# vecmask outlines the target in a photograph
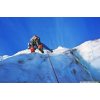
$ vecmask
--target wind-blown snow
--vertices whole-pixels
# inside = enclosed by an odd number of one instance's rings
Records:
[[[37,50],[35,53],[30,53],[30,51],[28,49],[21,51],[17,53],[12,56],[6,56],[8,55],[2,56],[0,58],[0,82],[13,82],[11,83],[20,82],[32,82],[45,83],[45,82],[49,83],[53,83],[60,82],[60,83],[67,82],[79,82],[88,81],[92,82],[95,81],[99,82],[100,80],[100,50],[99,52],[100,46],[100,39],[92,41],[88,41],[79,46],[72,49],[65,48],[61,47],[60,46],[51,53],[49,51],[45,50],[43,51],[46,53],[42,54]]]

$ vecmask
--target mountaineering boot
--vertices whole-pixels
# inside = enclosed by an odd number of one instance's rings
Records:
[[[38,50],[42,52],[40,53],[44,53],[43,49],[40,49]]]

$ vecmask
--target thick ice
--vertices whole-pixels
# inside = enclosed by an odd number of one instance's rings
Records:
[[[96,81],[100,81],[100,39],[92,41],[88,41],[84,43],[79,46],[72,49],[65,48],[60,46],[51,53],[48,51],[46,49],[44,54],[41,54],[37,49],[35,53],[30,53],[29,49],[23,50],[11,56],[6,56],[8,55],[2,56],[0,58],[0,82],[31,82],[46,83],[44,82],[50,83],[54,83],[61,82],[59,83],[70,82],[78,82],[91,81],[89,82]]]

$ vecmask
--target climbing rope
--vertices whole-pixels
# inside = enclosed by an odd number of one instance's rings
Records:
[[[58,84],[59,82],[59,81],[56,74],[54,67],[50,58],[48,51],[47,52],[49,61],[52,69],[55,76],[55,78],[57,82]]]

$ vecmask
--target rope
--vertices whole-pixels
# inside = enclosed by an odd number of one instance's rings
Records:
[[[58,84],[59,82],[59,81],[56,74],[55,70],[50,58],[48,51],[47,52],[48,56],[50,64],[51,64],[51,67],[55,76],[55,78]]]

